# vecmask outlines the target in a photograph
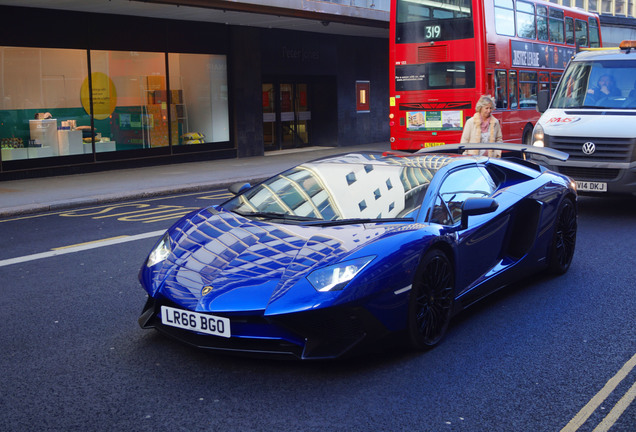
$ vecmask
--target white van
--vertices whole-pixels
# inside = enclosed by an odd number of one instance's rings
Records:
[[[533,145],[553,148],[567,153],[571,156],[564,163],[540,158],[542,164],[575,180],[579,193],[592,194],[636,194],[636,41],[622,41],[620,48],[588,50],[576,54],[569,63],[548,106],[548,91],[539,94],[539,111],[544,112],[533,131]]]

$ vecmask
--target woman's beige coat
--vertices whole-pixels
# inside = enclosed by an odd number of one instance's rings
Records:
[[[461,143],[473,143],[477,144],[481,142],[481,118],[479,113],[477,113],[466,122],[461,138]],[[494,116],[491,116],[489,130],[490,133],[489,142],[493,143],[496,142],[503,142],[503,140],[500,123]],[[497,150],[488,150],[488,156],[493,157],[500,157],[501,152]],[[481,152],[476,150],[468,150],[465,154],[484,154],[485,151]]]
[[[479,113],[477,113],[467,121],[464,127],[461,139],[461,143],[481,143],[481,118]],[[500,123],[494,116],[490,116],[490,125],[489,129],[490,133],[490,138],[489,142],[493,143],[496,142],[503,142],[503,140]]]

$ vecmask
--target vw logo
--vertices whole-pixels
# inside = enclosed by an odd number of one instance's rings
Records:
[[[585,142],[582,147],[582,152],[587,155],[592,155],[596,150],[595,144],[592,142]]]

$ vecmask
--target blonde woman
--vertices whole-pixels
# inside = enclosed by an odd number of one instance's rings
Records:
[[[465,124],[461,139],[461,143],[486,143],[503,142],[500,123],[491,113],[495,108],[494,100],[488,95],[482,95],[479,99],[475,107],[476,113]],[[473,154],[486,155],[490,157],[501,157],[501,151],[497,150],[467,150],[466,154]]]

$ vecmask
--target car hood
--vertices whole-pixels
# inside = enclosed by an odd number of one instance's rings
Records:
[[[324,227],[284,224],[248,219],[234,213],[205,209],[171,229],[172,252],[158,273],[153,278],[163,296],[188,309],[209,312],[262,311],[294,289],[296,294],[308,308],[317,306],[315,302],[330,297],[323,292],[319,297],[312,286],[304,278],[315,269],[338,262],[354,253],[366,245],[393,233],[405,231],[405,225],[396,223],[364,224]]]

